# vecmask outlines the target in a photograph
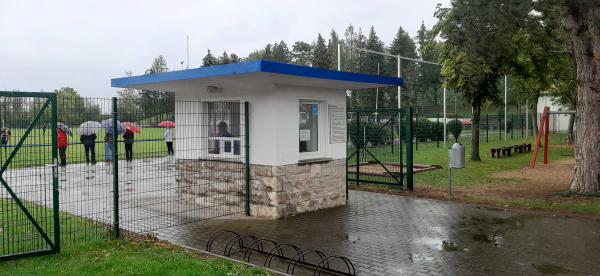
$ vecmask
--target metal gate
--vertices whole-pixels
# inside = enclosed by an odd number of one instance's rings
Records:
[[[58,153],[57,146],[57,103],[56,94],[52,93],[0,92],[0,110],[1,138],[2,142],[0,146],[0,182],[2,186],[0,190],[0,260],[12,259],[22,257],[60,252],[59,202],[58,191],[57,162]],[[31,168],[27,173],[19,168]],[[34,175],[29,174],[34,171]]]
[[[413,190],[413,121],[412,108],[394,109],[364,109],[348,111],[348,132],[347,161],[347,182],[355,184],[368,183],[403,187],[406,179],[406,189]]]

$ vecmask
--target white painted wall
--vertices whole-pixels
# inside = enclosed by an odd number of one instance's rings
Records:
[[[176,92],[176,121],[177,127],[176,158],[185,159],[196,159],[207,155],[200,150],[207,148],[201,144],[206,136],[201,127],[201,101],[215,100],[220,101],[248,101],[250,106],[250,160],[251,164],[278,166],[298,163],[300,159],[299,148],[299,100],[312,100],[320,102],[320,151],[318,157],[337,159],[346,158],[346,143],[329,144],[329,122],[327,106],[332,105],[345,106],[345,90],[337,89],[328,89],[268,84],[257,84],[253,83],[245,86],[223,87],[220,93],[208,93],[205,87],[199,87],[196,92]]]
[[[541,120],[541,116],[543,112],[545,106],[549,106],[551,111],[564,111],[568,109],[558,104],[553,103],[553,98],[549,96],[542,96],[538,98],[537,109],[537,113],[538,127]],[[567,132],[568,128],[570,115],[555,114],[549,116],[550,120],[549,122],[551,131]]]

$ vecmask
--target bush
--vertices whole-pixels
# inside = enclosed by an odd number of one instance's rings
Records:
[[[350,122],[347,131],[348,131],[348,135],[353,144],[356,145],[363,142],[363,138],[367,144],[376,145],[382,145],[387,143],[391,143],[393,140],[390,123],[385,125],[381,123],[369,122],[360,122],[360,132],[356,131],[358,126],[356,119],[355,119]]]
[[[443,140],[443,123],[433,122],[428,119],[424,118],[419,118],[414,125],[414,134],[417,139],[421,142],[432,141]]]
[[[459,120],[452,120],[448,122],[447,129],[449,133],[453,135],[456,141],[457,141],[461,134],[463,129],[463,123]]]

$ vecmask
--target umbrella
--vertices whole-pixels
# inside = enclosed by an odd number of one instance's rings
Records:
[[[159,127],[171,128],[175,128],[175,122],[169,121],[163,121],[158,124]]]
[[[135,123],[127,122],[123,122],[122,124],[125,128],[126,129],[134,133],[140,133],[141,131],[140,127],[138,127]]]
[[[87,135],[96,134],[99,132],[102,127],[100,123],[93,121],[89,121],[82,123],[79,127],[79,135]]]
[[[102,121],[101,122],[101,127],[105,129],[107,133],[112,133],[113,128],[113,124],[112,119],[107,119]],[[125,132],[125,130],[123,127],[123,126],[120,121],[117,120],[118,135],[119,134],[121,134]]]
[[[57,128],[61,130],[70,136],[74,135],[73,134],[71,130],[66,124],[59,122],[57,124]]]

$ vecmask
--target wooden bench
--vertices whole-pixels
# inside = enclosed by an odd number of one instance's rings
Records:
[[[512,156],[512,152],[519,153],[530,152],[531,150],[531,144],[518,144],[520,145],[515,145],[506,147],[494,148],[491,149],[491,154],[492,158],[499,158],[502,156]]]

